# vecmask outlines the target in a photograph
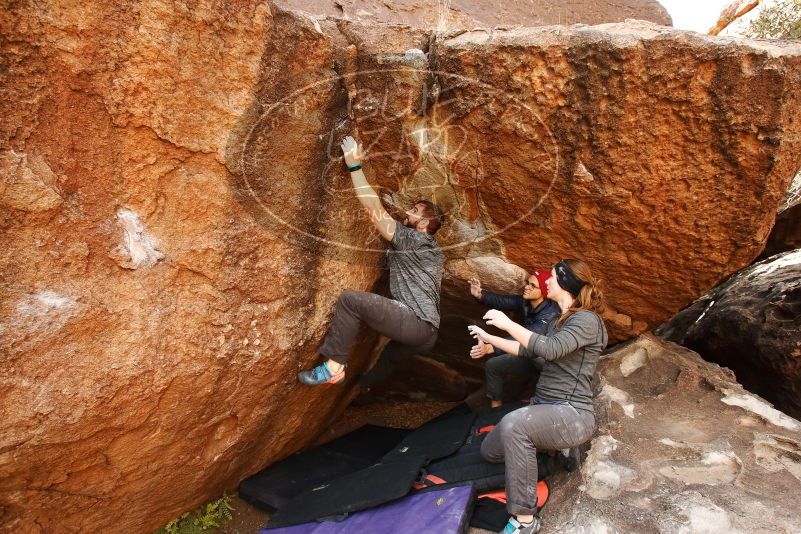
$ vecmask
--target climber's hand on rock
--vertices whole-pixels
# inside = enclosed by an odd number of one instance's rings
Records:
[[[500,311],[495,309],[491,309],[485,314],[483,318],[487,323],[489,325],[491,325],[503,330],[507,331],[514,323],[507,315]]]
[[[480,280],[474,277],[468,280],[470,287],[470,291],[473,297],[477,299],[482,299],[482,290]]]
[[[352,136],[346,136],[342,142],[341,146],[346,164],[349,166],[360,163],[364,157],[362,145],[355,140]]]

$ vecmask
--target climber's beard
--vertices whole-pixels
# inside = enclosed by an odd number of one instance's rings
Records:
[[[410,228],[414,229],[415,227],[415,225],[411,223],[410,222],[408,217],[404,218],[404,219],[402,224],[407,227]]]

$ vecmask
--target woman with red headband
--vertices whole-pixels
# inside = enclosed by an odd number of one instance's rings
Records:
[[[580,260],[566,259],[555,264],[547,284],[549,298],[558,304],[562,312],[558,320],[551,323],[545,335],[533,332],[514,322],[499,310],[490,310],[484,317],[487,323],[507,332],[513,340],[487,334],[484,330],[477,326],[468,327],[474,337],[510,354],[528,358],[542,358],[543,367],[531,405],[509,413],[486,437],[480,449],[484,458],[492,462],[505,462],[507,509],[512,515],[502,534],[530,534],[539,531],[539,518],[535,516],[537,496],[537,448],[557,450],[579,446],[591,438],[596,426],[591,383],[599,357],[608,342],[608,336],[601,315],[604,305],[598,282],[587,264]]]

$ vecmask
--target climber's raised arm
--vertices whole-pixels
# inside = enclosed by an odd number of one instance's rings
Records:
[[[354,190],[361,203],[368,211],[371,221],[384,239],[391,241],[395,232],[396,222],[385,210],[374,188],[369,184],[361,168],[363,153],[362,145],[356,142],[352,136],[346,136],[341,145],[346,163],[350,172]]]

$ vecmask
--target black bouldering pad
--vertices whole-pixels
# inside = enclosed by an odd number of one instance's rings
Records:
[[[340,516],[344,518],[348,514],[377,506],[398,499],[407,495],[423,464],[424,458],[417,456],[409,456],[393,462],[376,464],[359,471],[338,478],[330,482],[305,491],[280,508],[268,522],[267,529],[272,529]]]
[[[468,435],[475,417],[473,412],[463,413],[453,412],[447,417],[435,419],[421,426],[405,438],[391,451],[381,459],[381,463],[390,463],[411,456],[419,457],[424,459],[423,466],[432,460],[448,456],[456,452],[464,443]]]
[[[239,487],[239,495],[250,504],[273,513],[292,499],[306,490],[331,481],[341,476],[361,470],[375,463],[411,432],[407,430],[368,425],[316,448],[298,453],[283,460],[242,481]]]

